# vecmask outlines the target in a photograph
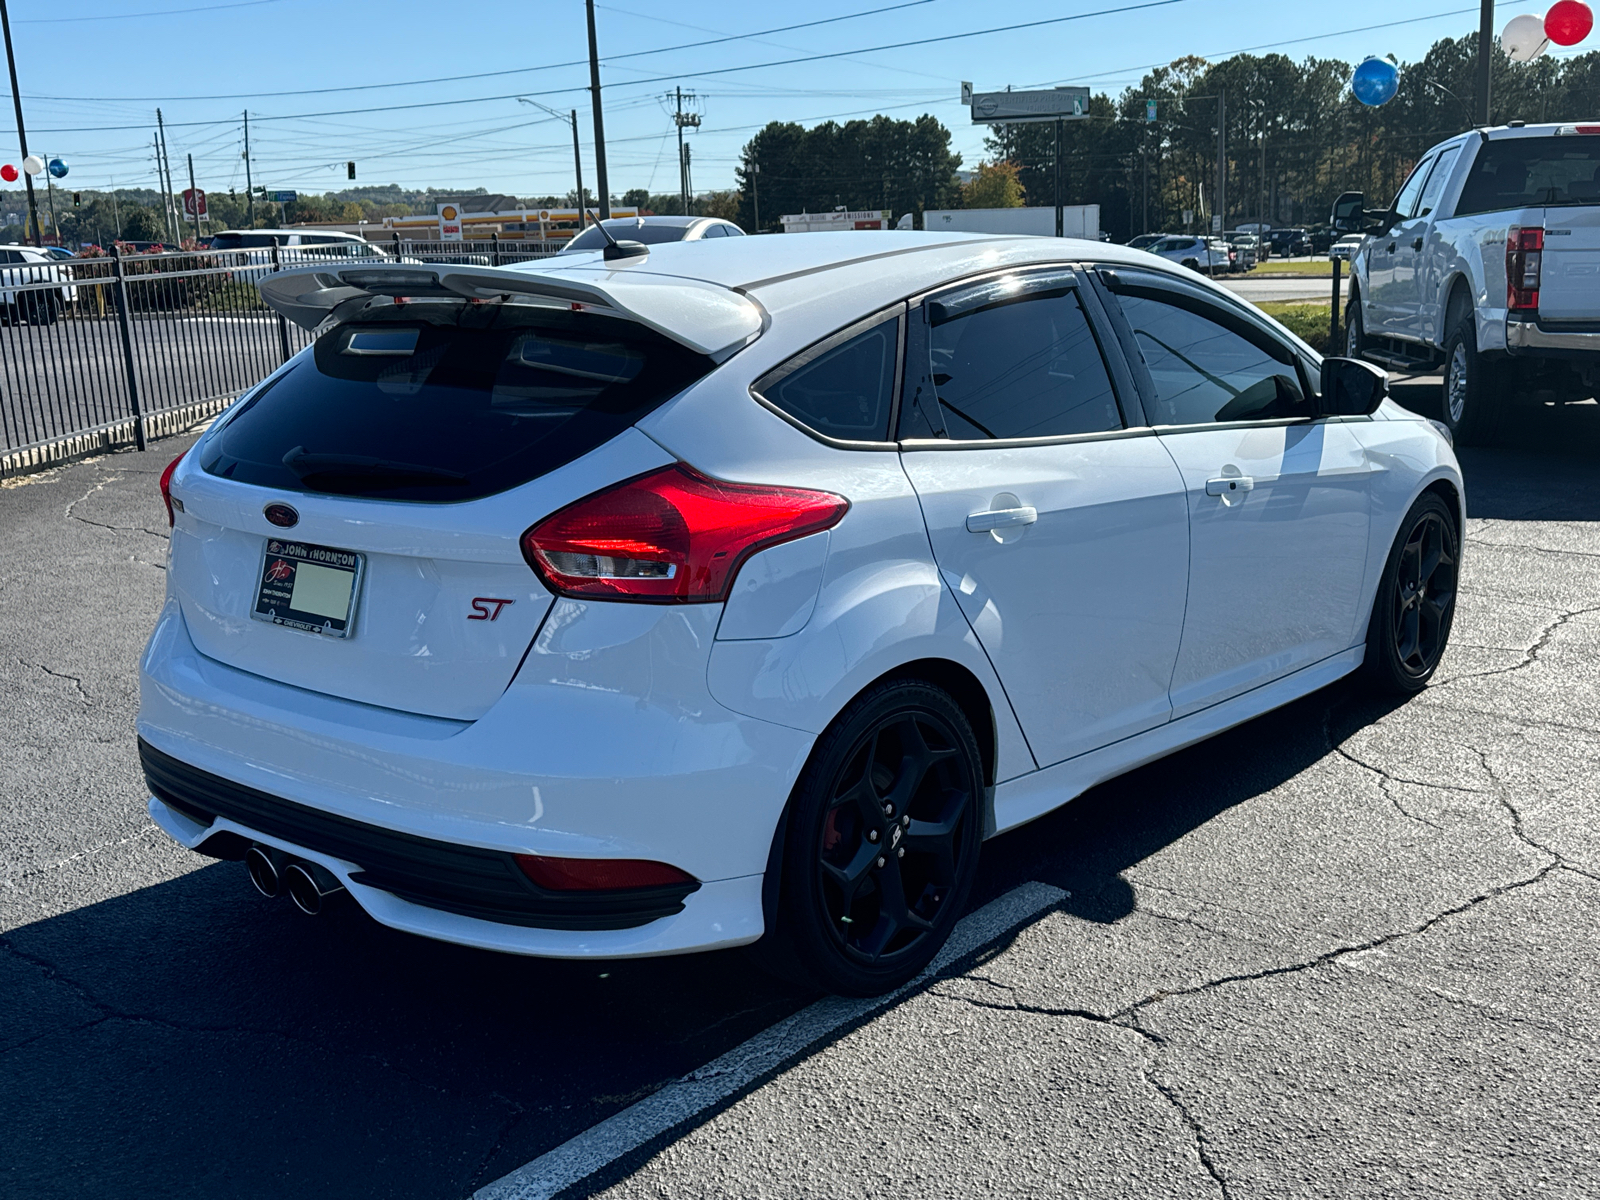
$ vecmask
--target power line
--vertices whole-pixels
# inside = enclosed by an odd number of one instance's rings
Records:
[[[1136,3],[1063,16],[832,52],[807,54],[793,58],[696,71],[687,71],[634,80],[610,86],[642,86],[684,79],[727,75],[747,71],[851,57],[855,55],[910,48],[971,38],[1057,25],[1064,23],[1185,3],[1190,0],[1145,0]],[[521,96],[561,95],[589,90],[581,86],[444,100],[257,118],[263,121],[404,111],[515,99]],[[42,133],[76,133],[142,129],[143,125],[45,129]],[[214,122],[174,123],[173,127]]]
[[[47,18],[20,19],[17,24],[73,23],[137,19],[160,16],[210,12],[221,10],[280,3],[284,0],[234,0],[234,2],[208,5],[198,7],[129,13],[116,13],[91,16]]]
[[[141,96],[100,98],[108,102],[168,103],[181,101],[261,99],[367,91],[388,88],[421,86],[524,74],[588,65],[586,58],[536,66],[404,81],[267,92],[176,96]],[[810,28],[930,4],[936,0],[903,0],[894,4],[828,18],[757,31],[603,57],[601,63],[612,64],[628,59],[716,45],[739,40],[755,40],[766,36]],[[62,101],[82,98],[29,94],[26,99]],[[249,0],[250,3],[276,3],[280,0]],[[91,20],[100,18],[71,18],[71,20]],[[186,12],[204,10],[173,10]]]

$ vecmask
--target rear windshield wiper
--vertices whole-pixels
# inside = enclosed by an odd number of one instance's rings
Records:
[[[320,475],[347,477],[380,478],[420,485],[461,485],[469,482],[469,477],[462,473],[428,465],[407,463],[367,456],[308,453],[303,446],[297,446],[283,456],[282,463],[303,480]]]

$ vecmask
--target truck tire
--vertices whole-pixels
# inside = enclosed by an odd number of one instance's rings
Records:
[[[1470,311],[1451,328],[1445,344],[1442,418],[1457,445],[1486,444],[1498,434],[1509,397],[1505,394],[1503,365],[1486,359],[1478,353],[1474,318]]]
[[[1350,300],[1345,313],[1345,323],[1346,327],[1344,351],[1344,357],[1362,359],[1367,347],[1364,330],[1364,323],[1361,312],[1359,293],[1352,291]]]

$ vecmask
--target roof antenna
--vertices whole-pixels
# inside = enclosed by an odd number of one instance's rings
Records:
[[[589,215],[594,227],[598,229],[607,243],[602,255],[606,261],[649,254],[648,246],[641,242],[630,240],[618,241],[605,227],[604,223],[594,216],[591,210]]]

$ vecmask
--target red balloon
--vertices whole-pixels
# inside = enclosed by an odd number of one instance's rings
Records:
[[[0,167],[0,178],[7,182],[15,182],[18,177],[18,170],[14,165],[7,163]]]
[[[1552,43],[1563,46],[1571,46],[1583,41],[1594,28],[1594,17],[1589,5],[1580,0],[1556,0],[1545,16],[1544,27],[1546,35]]]

